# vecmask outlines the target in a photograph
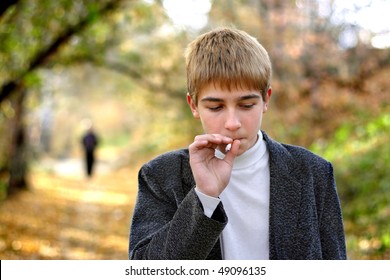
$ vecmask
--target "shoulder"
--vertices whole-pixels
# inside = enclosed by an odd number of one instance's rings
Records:
[[[288,144],[281,144],[290,154],[293,157],[298,160],[301,160],[305,162],[311,163],[315,162],[327,165],[329,162],[320,156],[314,153],[306,148],[299,146]]]
[[[160,180],[173,180],[175,181],[180,180],[184,180],[186,181],[190,180],[192,175],[191,170],[189,163],[189,154],[188,149],[180,149],[164,153],[158,156],[146,163],[141,167],[140,174],[149,177],[153,177]]]
[[[331,163],[326,160],[320,156],[314,153],[306,148],[299,146],[277,142],[268,136],[264,133],[263,133],[269,152],[271,160],[275,163],[279,165],[287,166],[289,170],[298,168],[309,169],[313,169],[324,168],[327,170],[332,169]]]
[[[180,150],[176,150],[164,153],[154,158],[145,164],[144,165],[143,167],[160,168],[177,168],[177,166],[189,161],[189,154],[188,149],[178,149]]]
[[[177,198],[180,197],[179,193],[182,194],[186,193],[195,185],[189,162],[189,154],[188,149],[181,149],[162,154],[144,164],[139,171],[138,178],[139,184],[139,188],[147,188],[158,196],[160,194],[164,193],[164,196],[169,197],[173,196]]]

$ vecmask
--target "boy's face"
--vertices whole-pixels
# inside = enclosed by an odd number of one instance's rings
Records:
[[[261,95],[258,91],[240,89],[224,90],[212,83],[202,89],[197,98],[198,102],[197,106],[188,94],[187,100],[191,108],[194,117],[200,119],[205,133],[210,134],[220,134],[231,138],[240,140],[240,147],[238,155],[241,155],[255,144],[257,140],[257,135],[261,126],[263,114],[268,110],[268,103],[272,92],[270,87],[267,93],[267,97],[264,102]]]

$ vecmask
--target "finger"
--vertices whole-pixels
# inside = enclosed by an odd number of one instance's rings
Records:
[[[214,149],[221,145],[221,149],[222,147],[224,148],[229,144],[233,142],[233,139],[230,138],[219,134],[205,134],[203,135],[199,135],[195,137],[193,145],[196,147],[201,148],[207,147],[208,148],[214,148]]]
[[[229,137],[219,134],[202,134],[204,135],[199,135],[195,137],[195,140],[206,140],[210,142],[218,144],[223,143],[227,144],[232,142],[234,140]]]
[[[231,146],[233,139],[229,137],[219,134],[206,134],[198,137],[200,138],[198,139],[204,139],[208,141],[209,141],[210,147],[217,149],[223,152],[224,153],[226,153],[226,148],[229,144]]]

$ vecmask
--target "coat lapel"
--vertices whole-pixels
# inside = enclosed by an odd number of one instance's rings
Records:
[[[270,259],[287,259],[293,249],[294,235],[297,229],[302,189],[302,185],[297,178],[296,163],[288,151],[284,146],[270,138],[263,132],[263,135],[268,147],[270,164],[270,200],[269,235]]]

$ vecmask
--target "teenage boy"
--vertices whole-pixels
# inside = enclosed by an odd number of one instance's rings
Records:
[[[196,136],[189,148],[163,154],[143,166],[139,173],[139,190],[131,226],[129,259],[346,259],[346,253],[342,217],[331,164],[303,148],[279,143],[273,140],[264,132],[260,130],[263,114],[267,111],[271,93],[271,64],[268,54],[258,41],[245,32],[231,28],[218,28],[202,35],[189,44],[186,54],[187,84],[188,89],[187,100],[194,117],[202,122],[204,134]]]

